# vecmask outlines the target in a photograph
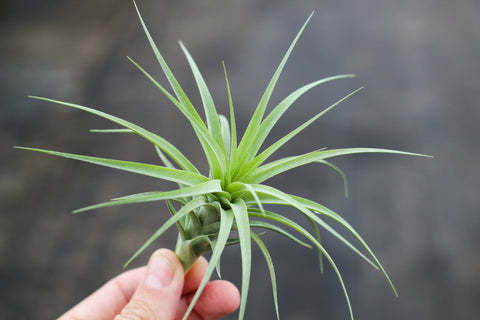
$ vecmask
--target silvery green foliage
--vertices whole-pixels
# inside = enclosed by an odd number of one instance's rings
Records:
[[[292,42],[266,89],[243,135],[239,137],[236,128],[234,111],[227,74],[224,67],[230,114],[229,119],[217,113],[212,97],[196,64],[184,45],[180,44],[190,66],[199,89],[205,116],[203,120],[175,78],[154,42],[137,8],[139,18],[149,42],[173,92],[169,92],[134,61],[129,58],[148,79],[178,108],[191,124],[209,164],[209,174],[203,174],[172,144],[163,138],[137,125],[109,114],[85,106],[39,97],[31,97],[82,110],[114,122],[124,128],[109,130],[92,130],[103,132],[126,132],[136,134],[152,143],[163,165],[156,165],[79,155],[33,148],[21,148],[86,162],[175,182],[179,189],[168,191],[155,191],[131,195],[77,210],[79,212],[111,206],[165,200],[172,215],[140,248],[127,263],[134,259],[169,228],[176,224],[179,233],[176,252],[186,271],[198,257],[208,251],[212,251],[208,269],[184,317],[187,318],[213,271],[218,266],[224,248],[228,245],[239,244],[241,249],[242,269],[242,290],[239,320],[244,318],[251,271],[251,242],[255,243],[263,253],[269,269],[277,318],[279,314],[274,266],[268,250],[260,235],[253,230],[262,229],[274,231],[303,246],[316,248],[319,252],[320,264],[323,270],[322,259],[326,259],[337,275],[345,295],[351,319],[353,315],[347,292],[339,270],[330,255],[320,242],[319,227],[333,235],[374,267],[382,272],[395,293],[395,289],[386,272],[372,251],[359,234],[340,215],[320,204],[302,197],[289,194],[265,184],[268,179],[289,170],[311,163],[321,163],[339,173],[346,184],[346,180],[342,171],[326,160],[337,156],[360,153],[389,153],[409,155],[420,155],[411,153],[385,149],[355,148],[314,151],[269,162],[270,156],[295,136],[331,109],[360,89],[354,91],[319,113],[271,145],[261,150],[267,136],[284,113],[304,93],[323,83],[353,76],[343,75],[322,79],[301,87],[289,95],[265,115],[273,89],[297,41],[311,17],[309,17]],[[279,214],[264,209],[265,204],[290,206],[308,219],[313,227],[311,232],[296,222]],[[363,249],[363,253],[331,227],[331,223],[339,224],[355,237]],[[231,238],[232,230],[239,238]]]

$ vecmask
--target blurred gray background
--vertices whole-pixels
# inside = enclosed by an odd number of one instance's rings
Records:
[[[357,319],[473,319],[480,311],[479,193],[480,45],[480,3],[476,0],[395,0],[197,1],[172,1],[138,0],[143,16],[168,63],[196,105],[200,102],[192,75],[176,41],[181,39],[192,53],[205,77],[220,111],[226,113],[227,99],[221,60],[227,65],[240,129],[244,128],[270,78],[298,29],[312,11],[316,12],[288,62],[272,100],[272,105],[300,86],[323,77],[346,73],[356,73],[356,78],[329,83],[308,93],[285,115],[269,141],[274,140],[357,87],[366,88],[314,124],[276,156],[297,154],[324,147],[385,147],[435,155],[434,159],[381,155],[360,155],[335,159],[350,179],[350,196],[344,199],[340,177],[326,168],[312,165],[272,179],[271,184],[291,193],[307,196],[342,214],[364,236],[386,268],[400,293],[396,299],[382,276],[332,237],[324,236],[324,241],[343,273]],[[125,57],[129,55],[161,81],[165,81],[144,36],[131,1],[105,0],[50,0],[36,1],[2,0],[0,7],[0,319],[53,319],[121,271],[123,263],[169,215],[163,203],[112,208],[81,215],[70,215],[74,209],[130,193],[164,189],[169,186],[152,179],[39,154],[13,149],[14,144],[153,163],[158,161],[150,145],[133,136],[88,133],[88,129],[112,127],[108,122],[85,113],[34,100],[26,95],[39,95],[91,106],[135,122],[169,139],[204,169],[204,159],[186,120]],[[309,250],[268,232],[265,237],[277,267],[281,319],[348,319],[348,314],[341,288],[331,267],[319,275],[315,250]],[[259,250],[254,250],[253,276],[246,319],[275,319],[267,268]],[[223,277],[240,284],[239,248],[228,248],[223,260]],[[174,247],[175,230],[155,242],[155,247]],[[154,248],[150,248],[133,265],[143,265]],[[299,214],[283,209],[283,213],[295,218]]]

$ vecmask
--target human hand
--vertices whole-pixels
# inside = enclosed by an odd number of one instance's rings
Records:
[[[160,249],[152,255],[147,266],[125,272],[113,279],[59,318],[59,320],[177,320],[182,318],[206,271],[208,264],[207,260],[202,257],[196,261],[189,271],[185,275],[181,263],[172,251],[165,249]],[[208,282],[188,319],[193,320],[216,320],[233,312],[238,308],[240,301],[240,295],[238,290],[232,283],[222,280]]]

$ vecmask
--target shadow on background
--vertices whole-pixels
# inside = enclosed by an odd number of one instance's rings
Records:
[[[297,154],[324,147],[385,147],[435,155],[434,159],[371,155],[340,158],[334,162],[344,168],[350,180],[350,197],[345,200],[340,179],[327,169],[311,165],[273,179],[271,183],[291,193],[312,198],[342,214],[365,237],[395,281],[400,297],[396,299],[381,275],[329,236],[323,239],[343,272],[358,319],[470,319],[480,312],[479,196],[480,156],[478,145],[480,50],[480,7],[476,0],[384,1],[362,0],[347,4],[337,1],[138,1],[147,23],[165,57],[196,105],[200,103],[193,78],[176,41],[181,39],[193,54],[209,85],[219,110],[227,111],[227,99],[221,60],[226,63],[240,127],[244,128],[269,79],[293,37],[312,10],[317,11],[289,61],[273,97],[274,103],[304,84],[331,75],[354,72],[357,78],[329,83],[303,97],[285,117],[271,137],[272,141],[352,90],[365,84],[366,88],[318,121],[279,155]],[[0,319],[53,319],[122,270],[123,263],[168,216],[164,204],[130,206],[71,216],[69,212],[80,207],[130,193],[168,188],[167,184],[151,179],[14,149],[14,144],[146,162],[158,161],[149,145],[129,135],[101,135],[87,132],[92,128],[106,128],[112,124],[85,113],[26,98],[31,94],[88,105],[143,125],[173,142],[205,170],[203,155],[186,121],[125,57],[129,55],[161,81],[165,81],[143,34],[131,1],[100,0],[94,1],[3,1],[0,7],[0,251]],[[281,319],[347,319],[348,315],[342,291],[331,268],[319,275],[315,251],[301,248],[273,234],[264,236],[277,267]],[[274,312],[267,269],[259,251],[254,252],[253,276],[246,319],[274,319]],[[223,259],[224,278],[240,283],[239,249],[230,248]],[[156,247],[174,247],[175,237],[173,230],[156,242]],[[136,260],[136,265],[144,264],[153,248]]]

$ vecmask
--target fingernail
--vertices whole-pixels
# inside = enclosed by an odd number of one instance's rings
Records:
[[[160,255],[153,255],[148,264],[144,281],[145,286],[155,289],[165,288],[165,287],[169,286],[173,279],[173,275],[174,273],[173,268],[168,260],[164,257]]]

